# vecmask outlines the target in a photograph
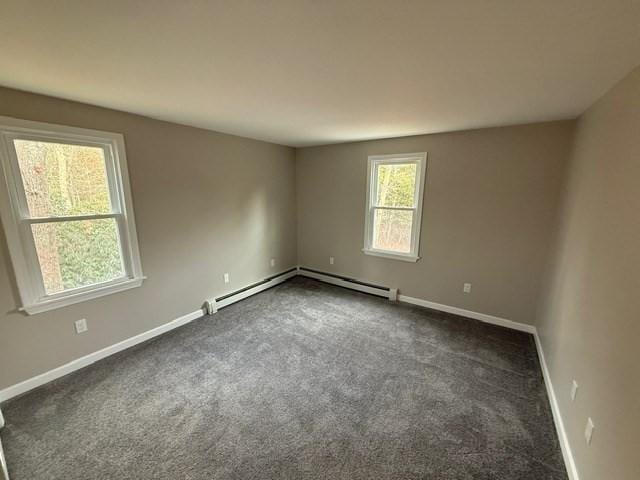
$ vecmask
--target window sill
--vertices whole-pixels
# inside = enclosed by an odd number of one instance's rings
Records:
[[[143,281],[147,277],[141,277],[128,279],[86,291],[71,294],[56,298],[44,300],[31,305],[26,305],[19,310],[31,315],[59,308],[123,291],[141,286]]]
[[[376,250],[368,249],[361,249],[367,255],[375,256],[392,259],[415,263],[421,258],[418,256],[408,255]]]

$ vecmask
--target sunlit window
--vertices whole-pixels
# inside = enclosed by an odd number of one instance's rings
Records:
[[[417,154],[373,156],[369,158],[369,177],[367,201],[367,212],[365,238],[365,253],[413,261],[417,261],[422,203],[422,190],[426,165],[426,153]]]
[[[2,214],[9,241],[12,258],[25,311],[34,313],[138,285],[142,279],[135,235],[135,227],[126,180],[124,143],[121,135],[1,118],[0,129],[3,147],[2,161],[9,196],[3,204]]]

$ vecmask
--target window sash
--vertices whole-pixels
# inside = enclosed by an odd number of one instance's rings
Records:
[[[418,196],[420,188],[418,183],[421,175],[421,164],[419,160],[408,158],[400,158],[393,160],[381,160],[375,161],[372,178],[372,193],[370,199],[371,205],[375,207],[396,208],[417,208],[419,200]],[[394,207],[381,205],[377,204],[378,192],[378,187],[379,167],[387,165],[395,165],[398,164],[404,165],[407,164],[416,164],[416,176],[414,185],[413,202],[411,206]]]
[[[16,203],[18,212],[21,219],[40,218],[63,218],[61,217],[31,217],[25,191],[24,180],[21,175],[14,140],[25,140],[37,142],[43,142],[60,143],[69,145],[84,146],[102,149],[105,163],[105,168],[107,183],[111,205],[111,213],[122,213],[121,196],[119,189],[118,174],[114,159],[114,150],[112,145],[103,141],[99,142],[95,141],[83,141],[62,135],[56,136],[49,135],[23,134],[10,134],[5,136],[8,146],[11,168],[14,178]]]
[[[117,213],[104,214],[67,216],[27,218],[22,220],[20,228],[22,240],[27,246],[25,253],[34,273],[37,277],[36,290],[38,302],[54,299],[64,298],[66,296],[92,290],[99,286],[118,283],[129,278],[133,275],[133,269],[129,254],[122,248],[126,245],[127,233],[124,215]],[[123,264],[123,275],[114,279],[104,282],[99,282],[79,287],[67,289],[51,294],[47,294],[44,279],[42,275],[42,271],[35,244],[35,240],[31,226],[35,224],[72,222],[86,220],[110,219],[111,218],[115,219],[119,237],[119,251]]]
[[[411,255],[413,250],[413,238],[417,212],[417,208],[413,207],[384,207],[372,206],[370,216],[371,231],[370,250],[382,252],[397,255]],[[411,224],[411,245],[410,252],[404,252],[395,250],[379,249],[373,247],[373,241],[375,237],[375,210],[407,211],[412,211]]]
[[[40,217],[35,217],[25,218],[21,220],[29,224],[47,223],[64,222],[71,221],[94,220],[102,219],[115,218],[122,216],[122,214],[118,213],[107,213],[105,214],[77,215],[71,216],[62,216]]]
[[[0,117],[0,160],[7,189],[6,193],[0,192],[0,209],[23,308],[28,313],[36,313],[94,298],[141,285],[144,278],[140,262],[135,224],[131,202],[123,137],[119,134]],[[26,140],[95,147],[103,149],[107,183],[112,211],[108,213],[63,216],[31,217],[29,211],[22,177],[19,166],[14,140]],[[47,295],[45,289],[31,226],[35,224],[87,220],[114,217],[119,235],[119,246],[124,272],[122,277],[105,282],[88,285]]]

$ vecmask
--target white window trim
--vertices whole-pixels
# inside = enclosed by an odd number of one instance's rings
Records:
[[[141,265],[128,174],[124,138],[121,134],[22,120],[0,116],[0,164],[7,189],[0,189],[0,213],[22,303],[21,310],[29,314],[39,313],[140,286],[144,278]],[[17,160],[12,142],[15,138],[63,142],[98,147],[104,149],[110,195],[114,212],[110,214],[49,218],[45,221],[115,218],[119,228],[125,276],[108,282],[91,285],[50,295],[45,294],[44,288],[30,225],[38,220],[28,219],[28,211]]]
[[[427,165],[427,152],[400,154],[368,156],[367,187],[364,241],[363,253],[369,255],[411,262],[418,262],[419,247],[424,190]],[[414,211],[411,239],[411,252],[403,253],[372,248],[373,232],[373,216],[376,208],[375,204],[376,192],[376,180],[377,168],[381,165],[394,163],[415,163],[417,166],[415,199],[414,203],[415,207],[399,207],[398,209]]]

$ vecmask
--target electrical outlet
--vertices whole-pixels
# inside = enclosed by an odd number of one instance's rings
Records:
[[[275,267],[275,260],[273,257],[270,261],[270,267],[273,267],[271,268]]]
[[[224,279],[224,283],[227,284],[231,281],[230,280],[229,273],[224,273],[223,277]]]
[[[587,422],[584,433],[585,439],[587,444],[590,445],[592,438],[593,432],[595,427],[594,426],[592,419],[589,417],[587,421]]]
[[[334,263],[334,257],[329,257],[329,261],[330,265],[333,265]]]
[[[576,401],[575,400],[579,386],[575,379],[572,383],[571,394],[571,400],[574,401]]]
[[[463,288],[463,292],[466,293],[470,293],[471,291],[472,286],[471,283],[464,283]]]
[[[79,334],[87,331],[88,329],[86,319],[81,319],[74,322],[75,324],[75,329],[77,334]]]

